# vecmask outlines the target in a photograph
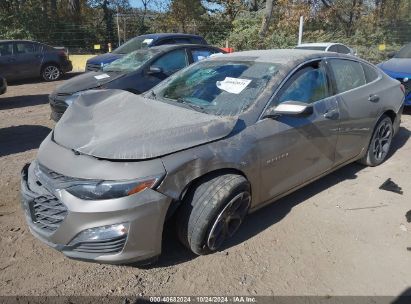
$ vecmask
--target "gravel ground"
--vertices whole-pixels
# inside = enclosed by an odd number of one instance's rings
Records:
[[[411,208],[411,140],[411,115],[404,114],[401,129],[393,144],[394,148],[390,157],[381,167],[367,168],[357,164],[349,165],[249,216],[237,235],[224,250],[212,255],[196,257],[187,252],[176,240],[167,226],[162,255],[158,263],[149,267],[118,266],[102,265],[71,260],[46,246],[31,235],[25,223],[19,200],[19,173],[23,165],[35,158],[38,146],[54,125],[49,119],[50,112],[46,97],[58,83],[25,82],[10,85],[8,92],[0,98],[0,295],[240,295],[399,295],[411,286],[411,213],[406,217]],[[380,190],[379,186],[389,178],[402,187],[403,194]]]

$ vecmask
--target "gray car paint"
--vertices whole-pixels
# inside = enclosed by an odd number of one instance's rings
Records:
[[[69,120],[77,121],[73,115],[63,121],[66,127],[73,130],[72,136],[78,136],[80,140],[66,138],[71,143],[67,149],[50,135],[42,143],[36,160],[44,166],[63,175],[78,178],[116,180],[137,178],[159,174],[164,174],[163,182],[154,190],[146,190],[133,196],[117,199],[115,204],[111,200],[93,202],[81,200],[70,195],[64,189],[56,190],[59,197],[70,209],[72,223],[59,228],[51,238],[43,236],[43,240],[72,257],[116,263],[146,259],[160,254],[164,219],[170,205],[174,208],[180,201],[188,187],[198,178],[208,173],[218,171],[229,171],[244,175],[250,183],[252,194],[252,211],[346,164],[362,157],[366,150],[376,122],[384,112],[395,115],[394,128],[398,130],[404,97],[397,82],[381,72],[377,81],[354,90],[313,103],[314,113],[309,117],[280,117],[276,119],[265,117],[264,113],[270,109],[273,98],[292,73],[307,61],[331,58],[343,58],[363,62],[359,59],[331,53],[290,50],[269,50],[237,53],[217,57],[207,60],[226,60],[239,59],[282,63],[282,69],[270,82],[265,90],[248,109],[236,117],[229,133],[225,131],[214,137],[205,138],[203,143],[194,142],[177,151],[157,152],[158,157],[141,160],[140,152],[134,155],[136,159],[118,160],[118,150],[106,144],[108,151],[103,160],[93,156],[93,150],[83,150],[84,154],[71,151],[89,143],[83,142],[81,131],[88,133],[89,122],[77,120],[84,128],[76,128]],[[73,252],[64,252],[64,245],[82,229],[121,222],[130,219],[132,226],[141,227],[130,232],[131,237],[123,251],[115,256],[73,256]],[[381,95],[378,103],[372,103],[367,100],[368,95],[377,92]],[[329,119],[323,115],[337,108],[340,119]],[[194,128],[192,133],[200,137],[205,135]],[[212,124],[220,124],[220,120],[211,117]],[[131,132],[129,140],[135,134],[142,135],[144,128],[137,133]],[[140,116],[135,119],[136,126],[143,128],[139,123]],[[103,126],[104,120],[97,114],[97,119]],[[123,124],[127,127],[132,121],[126,119]],[[93,116],[84,115],[83,119],[92,120]],[[106,93],[118,97],[118,92]],[[118,111],[118,107],[112,107],[112,113]],[[36,226],[28,219],[29,227]],[[147,206],[146,211],[137,206]],[[123,117],[114,115],[116,120]],[[34,178],[29,171],[29,179]],[[112,134],[119,135],[116,129]],[[153,198],[159,200],[153,204]],[[128,140],[126,135],[121,140]],[[138,245],[132,240],[139,240]],[[133,209],[132,200],[136,205]],[[186,126],[183,120],[181,126]],[[151,216],[141,216],[146,213]],[[108,113],[106,119],[110,121]]]
[[[214,116],[158,101],[149,99],[121,90],[100,90],[98,91],[89,91],[79,96],[75,103],[70,107],[57,124],[54,130],[54,139],[58,144],[81,153],[107,159],[116,160],[126,159],[137,160],[157,157],[222,138],[230,133],[236,121],[236,118]]]

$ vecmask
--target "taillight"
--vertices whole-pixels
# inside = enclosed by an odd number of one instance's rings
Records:
[[[402,84],[400,84],[400,87],[403,93],[405,94],[405,86]]]

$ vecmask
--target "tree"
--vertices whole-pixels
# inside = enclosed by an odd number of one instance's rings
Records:
[[[200,0],[172,0],[170,7],[170,14],[171,20],[175,22],[178,26],[180,31],[187,32],[189,23],[195,21],[200,20],[202,15],[205,13],[205,9],[202,4]]]
[[[267,0],[266,3],[266,5],[263,17],[262,22],[261,28],[259,32],[260,41],[264,38],[268,29],[270,21],[271,21],[272,13],[273,12],[274,0]]]

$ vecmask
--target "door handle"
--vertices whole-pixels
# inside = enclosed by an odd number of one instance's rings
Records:
[[[14,62],[17,61],[13,58],[10,58],[9,60],[8,58],[8,62],[11,62],[9,63]]]
[[[375,94],[370,94],[372,95],[369,95],[368,101],[373,102],[378,102],[380,98],[379,97],[379,96]]]
[[[339,118],[339,110],[336,108],[328,110],[324,113],[324,117],[328,119],[332,119],[334,120]]]

